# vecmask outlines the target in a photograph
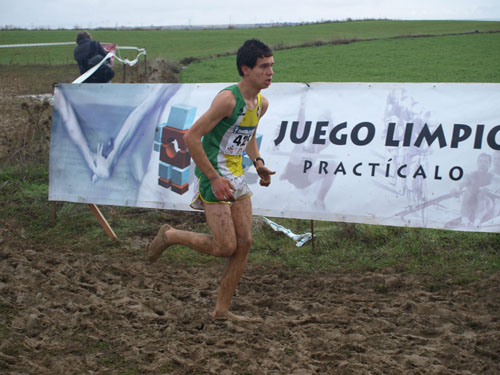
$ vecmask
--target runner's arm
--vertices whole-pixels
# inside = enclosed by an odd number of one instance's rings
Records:
[[[231,116],[234,109],[235,103],[234,96],[231,91],[225,90],[219,93],[215,98],[210,107],[193,125],[184,135],[184,139],[193,160],[201,171],[211,182],[215,196],[220,200],[226,200],[227,197],[231,198],[232,194],[231,190],[232,184],[227,180],[221,177],[210,162],[203,148],[201,140],[203,136],[212,130],[223,118]]]
[[[252,161],[253,162],[257,158],[261,158],[256,140],[257,128],[258,130],[258,124],[254,131],[254,134],[252,138],[247,145],[245,149],[245,151]],[[263,96],[262,97],[262,109],[261,114],[259,120],[263,117],[266,112],[269,105],[268,99]],[[257,166],[262,165],[264,164],[260,161],[257,161]]]
[[[268,169],[264,164],[261,157],[256,139],[258,124],[252,138],[249,142],[245,150],[247,154],[254,163],[257,172],[260,178],[260,184],[263,186],[268,186],[271,181],[271,175],[276,173]],[[262,97],[262,113],[260,119],[266,113],[269,103],[266,97]]]

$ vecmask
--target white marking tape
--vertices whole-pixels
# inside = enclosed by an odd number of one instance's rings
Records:
[[[61,42],[59,43],[41,43],[21,44],[16,44],[4,45],[0,45],[0,48],[4,48],[23,47],[32,47],[47,46],[66,45],[71,45],[76,43],[74,42]]]
[[[264,221],[271,226],[271,228],[275,231],[280,231],[284,233],[289,237],[296,242],[296,247],[301,247],[305,243],[312,238],[312,234],[310,233],[306,233],[298,235],[299,234],[295,234],[288,229],[278,224],[277,224],[270,220],[265,217],[263,217]]]
[[[116,46],[116,50],[134,50],[139,51],[135,59],[131,60],[117,56],[114,53],[110,56],[109,52],[104,60],[108,58],[114,56],[119,61],[130,66],[134,66],[138,61],[139,57],[147,54],[145,49],[131,46]],[[38,43],[22,44],[18,44],[0,45],[0,48],[30,47],[52,46],[65,45],[72,45],[77,44],[74,42],[59,42],[55,43]],[[96,68],[91,71],[94,72],[101,65],[99,64]],[[112,43],[103,43],[101,44],[114,44]],[[76,83],[81,83],[79,82],[73,82]],[[80,76],[77,80],[81,78]],[[86,78],[88,78],[89,74]]]

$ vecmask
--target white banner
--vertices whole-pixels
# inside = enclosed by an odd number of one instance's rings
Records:
[[[256,215],[459,230],[496,232],[500,230],[500,101],[500,84],[358,83],[275,83],[262,93],[270,100],[269,110],[259,123],[257,139],[267,166],[277,172],[268,188],[259,187],[256,173],[248,159],[244,159],[249,184],[254,193],[253,206]],[[194,166],[181,136],[209,106],[216,93],[229,84],[139,84],[73,85],[56,86],[51,146],[49,200],[190,210]]]

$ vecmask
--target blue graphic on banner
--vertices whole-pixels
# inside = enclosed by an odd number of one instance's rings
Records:
[[[181,195],[185,193],[189,190],[189,180],[191,159],[183,138],[187,131],[193,123],[196,111],[196,107],[185,105],[177,105],[171,107],[168,121],[157,126],[155,133],[154,151],[159,153],[159,171],[158,184],[165,188],[169,188],[174,192]]]

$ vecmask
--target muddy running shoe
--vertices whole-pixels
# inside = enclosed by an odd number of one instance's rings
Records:
[[[145,249],[148,256],[150,262],[156,262],[163,252],[170,246],[167,239],[166,231],[172,227],[165,223],[159,230],[157,234],[151,243]]]

